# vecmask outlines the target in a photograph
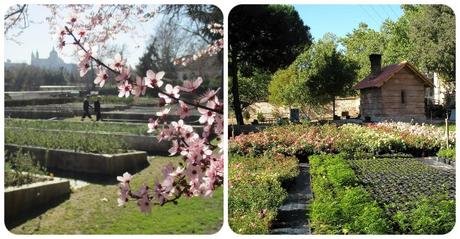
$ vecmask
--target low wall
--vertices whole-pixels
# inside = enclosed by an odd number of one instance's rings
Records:
[[[97,154],[81,152],[76,152],[68,150],[49,149],[41,147],[28,146],[9,144],[5,144],[5,150],[12,152],[16,152],[21,148],[26,151],[30,152],[39,163],[48,169],[54,169],[66,171],[87,173],[91,174],[112,175],[120,175],[127,171],[134,172],[143,168],[148,164],[146,152],[139,151],[117,154]]]
[[[70,184],[68,180],[57,178],[52,179],[54,180],[29,184],[17,187],[6,187],[4,196],[5,200],[5,219],[15,218],[29,211],[37,209],[37,208],[49,206],[51,202],[68,198],[70,194]],[[43,178],[47,176],[39,176]]]

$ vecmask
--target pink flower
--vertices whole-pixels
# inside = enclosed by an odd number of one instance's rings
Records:
[[[126,62],[126,60],[122,58],[122,56],[118,53],[117,53],[114,58],[112,64],[110,66],[116,70],[118,70],[120,72],[124,66]]]
[[[94,84],[100,84],[98,85],[102,88],[107,80],[108,80],[109,77],[107,73],[106,69],[102,68],[100,68],[96,78],[94,81]]]
[[[129,97],[130,93],[132,89],[132,85],[127,81],[124,81],[124,83],[122,83],[118,86],[119,92],[118,98],[119,97],[124,97],[122,96]]]
[[[73,26],[77,21],[77,16],[74,12],[74,14],[72,14],[68,17],[67,22],[68,23]]]
[[[159,117],[164,117],[169,114],[170,110],[170,108],[166,108],[161,111],[157,112],[156,111],[156,115]]]
[[[89,71],[90,67],[89,61],[82,61],[79,63],[80,71],[80,77],[82,77]]]
[[[180,90],[178,86],[173,87],[171,84],[167,84],[165,88],[165,93],[167,94],[160,93],[158,94],[160,98],[162,98],[164,101],[164,103],[168,104],[172,102],[173,102],[174,97],[176,99],[180,97],[179,92]]]
[[[127,183],[129,184],[132,179],[132,175],[127,172],[126,172],[121,176],[117,176],[117,180],[121,182],[122,183]]]
[[[199,122],[202,124],[206,123],[210,125],[212,125],[214,121],[216,114],[208,109],[198,108],[199,113],[200,111],[201,117],[199,118]],[[207,106],[209,108],[214,109],[215,105],[216,104],[212,101],[208,101]]]
[[[119,75],[114,79],[117,81],[129,81],[130,77],[130,70],[131,70],[130,66],[126,67],[123,67],[119,70],[121,70]]]
[[[202,97],[199,102],[202,103],[209,102],[207,101],[212,100],[214,99],[216,94],[219,92],[220,88],[216,89],[218,90],[208,90]]]
[[[174,140],[173,142],[173,146],[167,151],[170,153],[170,156],[176,155],[177,153],[181,151],[181,149],[180,144],[176,141],[178,140]]]
[[[136,83],[135,87],[133,91],[133,94],[137,97],[139,97],[141,95],[145,95],[147,87],[146,86],[143,80],[140,76],[136,76]]]
[[[160,87],[163,85],[163,81],[161,80],[165,74],[165,72],[163,71],[161,71],[155,74],[156,73],[151,70],[148,70],[144,79],[147,86],[147,87],[152,88]]]
[[[125,182],[124,184],[123,182],[119,184],[119,197],[117,201],[118,202],[118,206],[124,206],[129,199],[128,199],[130,188],[129,189],[129,184]]]
[[[77,35],[81,37],[80,38],[84,36],[86,33],[86,29],[82,28],[78,30],[77,31]]]
[[[199,77],[194,81],[188,80],[184,81],[183,86],[179,89],[186,92],[192,92],[194,91],[202,84],[203,80],[201,77]]]
[[[148,125],[148,129],[147,133],[153,133],[158,127],[158,119],[154,120],[151,118],[150,117]]]
[[[138,198],[137,203],[141,211],[142,212],[146,213],[150,213],[151,211],[151,204],[148,193],[148,189],[149,189],[147,185],[143,185],[140,190],[139,192],[135,193],[135,194]]]
[[[177,112],[177,113],[181,119],[187,118],[186,117],[191,115],[190,109],[189,108],[187,104],[180,100],[179,101],[179,106],[180,106]]]

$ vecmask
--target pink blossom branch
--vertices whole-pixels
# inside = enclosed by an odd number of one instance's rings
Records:
[[[181,100],[184,103],[194,107],[199,108],[205,109],[209,111],[217,113],[222,115],[224,111],[216,109],[215,109],[192,102],[182,99],[178,98],[168,94],[159,88],[157,88],[158,92],[163,94],[168,96],[168,97],[177,101]],[[87,49],[84,48],[80,41],[66,25],[65,28],[67,32],[74,40],[74,44],[75,44],[86,53],[89,53]],[[100,60],[94,57],[90,54],[90,58],[96,62],[99,65],[118,75],[122,74],[119,71],[115,70],[108,66]]]

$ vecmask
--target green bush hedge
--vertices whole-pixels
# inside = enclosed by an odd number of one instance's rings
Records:
[[[126,145],[119,137],[111,135],[102,135],[86,133],[73,133],[66,131],[58,132],[60,131],[39,131],[34,129],[20,128],[5,128],[5,144],[13,144],[43,147],[53,149],[62,149],[93,153],[105,153],[110,154],[126,152],[128,149]]]
[[[362,186],[358,185],[358,181],[352,169],[342,155],[321,154],[310,157],[310,170],[312,178],[312,188],[314,195],[311,205],[310,214],[311,226],[315,234],[381,234],[389,232],[389,224],[384,214],[384,210],[377,205],[370,195]]]
[[[299,172],[297,159],[292,157],[272,156],[252,157],[248,157],[232,155],[229,160],[229,197],[228,201],[229,209],[229,223],[231,227],[236,233],[243,234],[268,234],[271,222],[276,218],[278,208],[286,197],[287,193],[281,186],[282,182],[293,178],[297,176]]]

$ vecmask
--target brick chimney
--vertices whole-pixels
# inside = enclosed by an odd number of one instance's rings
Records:
[[[371,63],[371,75],[375,76],[379,74],[381,70],[381,54],[372,54],[368,56],[370,57],[369,58]]]

